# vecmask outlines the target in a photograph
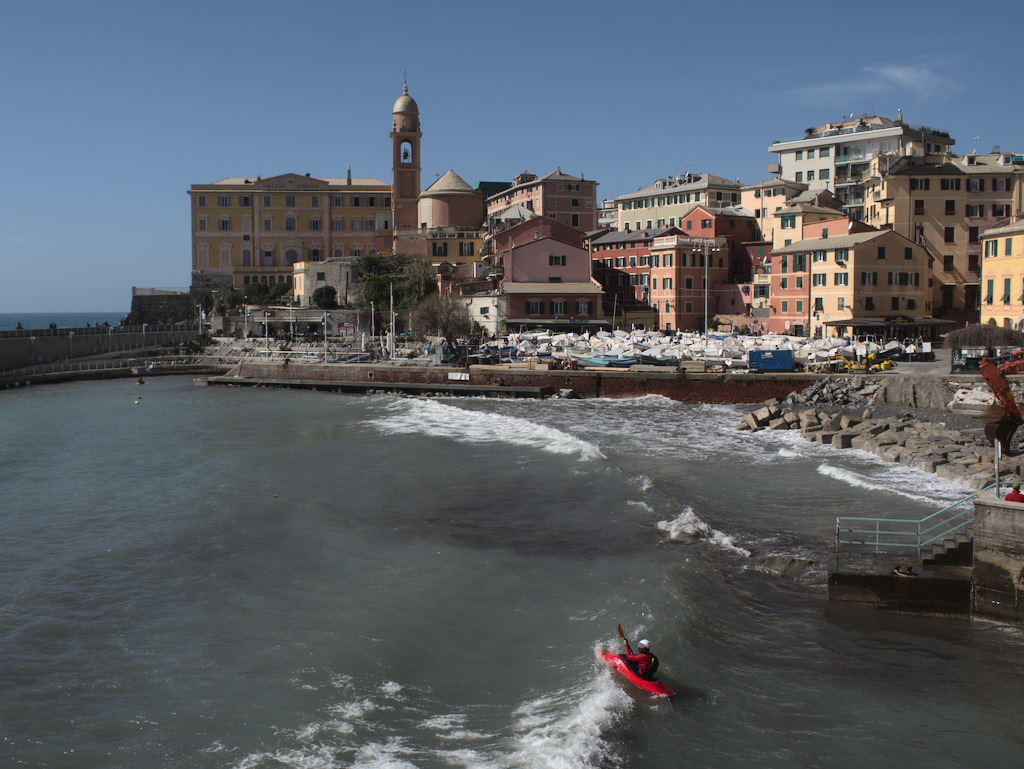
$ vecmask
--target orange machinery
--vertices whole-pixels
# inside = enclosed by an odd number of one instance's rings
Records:
[[[985,436],[994,445],[998,440],[1004,453],[1009,454],[1011,441],[1017,429],[1024,421],[1021,409],[1015,399],[1007,376],[1024,370],[1024,349],[1020,349],[1008,354],[992,359],[984,358],[980,361],[979,372],[991,389],[996,399],[1003,409],[1003,415],[997,420],[985,425]]]

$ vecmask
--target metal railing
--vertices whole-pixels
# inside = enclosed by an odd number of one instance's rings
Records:
[[[870,518],[866,517],[841,516],[836,519],[835,545],[837,560],[841,554],[868,554],[876,556],[888,553],[899,553],[916,552],[920,557],[925,548],[961,533],[973,523],[974,510],[973,501],[978,494],[974,493],[921,519]],[[990,484],[985,490],[993,488],[995,484]]]

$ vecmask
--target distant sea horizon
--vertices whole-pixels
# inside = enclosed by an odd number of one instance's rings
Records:
[[[95,311],[97,312],[50,312],[0,313],[0,330],[17,329],[19,322],[24,329],[45,329],[50,327],[51,322],[56,324],[60,328],[78,328],[106,323],[116,326],[129,312]]]

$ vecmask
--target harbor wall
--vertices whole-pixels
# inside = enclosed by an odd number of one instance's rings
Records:
[[[424,366],[353,364],[335,365],[283,365],[278,363],[242,362],[230,375],[247,380],[334,382],[350,382],[364,384],[430,384],[445,385],[451,382],[450,373],[469,374],[463,383],[481,387],[547,387],[556,393],[567,389],[580,398],[620,398],[654,394],[678,401],[732,404],[755,403],[772,398],[784,398],[791,392],[803,389],[814,378],[797,375],[703,374],[668,372],[597,371],[593,370],[565,371],[535,370],[503,366],[471,366],[467,369]]]
[[[1024,623],[1024,503],[1007,502],[991,492],[980,492],[975,500],[973,543],[974,552],[973,575],[974,591],[973,602],[975,614],[1018,624]]]
[[[0,371],[100,355],[110,355],[118,352],[154,348],[186,342],[195,338],[198,332],[194,327],[160,330],[112,327],[71,329],[72,328],[6,331],[0,337]]]

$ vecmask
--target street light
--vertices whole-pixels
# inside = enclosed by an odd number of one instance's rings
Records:
[[[270,311],[264,311],[265,321],[265,334],[266,348],[265,353],[268,359],[270,354],[269,339],[269,321]]]

